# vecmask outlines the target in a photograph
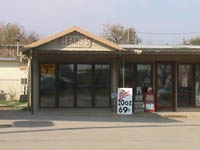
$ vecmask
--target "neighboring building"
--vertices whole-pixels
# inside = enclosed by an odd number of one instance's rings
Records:
[[[156,111],[165,110],[176,110],[182,107],[196,107],[200,106],[200,46],[154,46],[132,45],[118,45],[103,39],[93,34],[76,27],[73,27],[65,31],[26,46],[24,54],[32,58],[32,105],[35,112],[40,108],[63,107],[96,108],[107,107],[116,112],[116,98],[117,88],[122,86],[122,61],[125,67],[124,74],[124,86],[133,88],[133,93],[136,94],[136,88],[141,87],[144,97],[148,88],[152,88],[155,99]]]
[[[12,46],[7,45],[9,46],[0,46],[0,95],[1,99],[5,99],[10,100],[16,99],[19,100],[21,95],[25,95],[27,94],[26,90],[27,86],[27,63],[23,62],[25,61],[22,62],[22,57],[18,56],[17,55],[17,46]],[[20,49],[24,46],[20,46],[19,49]]]

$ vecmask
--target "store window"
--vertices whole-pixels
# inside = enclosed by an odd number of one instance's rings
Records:
[[[54,64],[41,64],[40,67],[40,73],[41,71],[40,78],[40,106],[43,107],[56,107],[56,103],[55,99],[56,95],[56,77],[55,73],[56,65]]]
[[[161,63],[157,64],[157,78],[156,76],[157,84],[157,108],[159,108],[172,107],[173,105],[172,100],[173,102],[173,85],[172,68],[173,66],[171,64],[167,63]]]
[[[77,84],[78,82],[77,87],[77,107],[91,107],[92,105],[92,88],[93,84],[92,69],[92,65],[90,64],[78,64],[77,67]]]
[[[27,78],[21,78],[21,83],[22,85],[26,85],[27,83]]]
[[[137,64],[137,87],[141,87],[142,91],[140,92],[144,94],[147,93],[148,88],[152,88],[152,65],[150,64]]]
[[[182,64],[178,65],[178,106],[186,107],[191,106],[195,105],[194,104],[193,97],[193,88],[194,90],[193,85],[194,82],[193,77],[193,72],[192,65],[188,64]]]
[[[153,77],[152,72],[153,74],[152,68],[152,64],[139,64],[125,63],[124,74],[124,80],[125,82],[124,87],[129,88],[133,88],[133,95],[140,95],[142,96],[137,96],[133,99],[135,100],[142,101],[144,100],[144,97],[147,92],[148,88],[151,88],[152,90],[153,84]],[[121,65],[120,70],[120,84],[119,82],[120,87],[123,87],[123,65]]]
[[[74,87],[75,83],[74,76],[74,65],[72,64],[60,64],[59,67],[59,88],[58,92],[59,98],[59,107],[73,107],[74,105]]]
[[[135,88],[136,84],[135,83],[136,75],[135,64],[127,63],[125,63],[124,66],[124,87],[129,88]],[[120,72],[120,78],[119,83],[120,87],[123,87],[123,66],[121,63]]]
[[[195,75],[196,77],[195,88],[196,86],[195,90],[196,88],[195,93],[195,106],[200,106],[200,64],[196,64],[196,75]]]
[[[94,78],[95,94],[95,107],[109,107],[110,105],[110,65],[108,64],[95,64],[95,74]]]

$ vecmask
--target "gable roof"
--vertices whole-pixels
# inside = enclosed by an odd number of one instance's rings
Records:
[[[25,46],[26,49],[30,49],[38,47],[54,40],[64,36],[73,32],[77,32],[82,34],[101,43],[105,45],[120,51],[123,49],[121,46],[109,41],[102,38],[93,34],[82,29],[78,27],[74,26],[64,31],[51,36],[35,42]]]

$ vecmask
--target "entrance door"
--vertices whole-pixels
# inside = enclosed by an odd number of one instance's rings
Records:
[[[170,109],[174,107],[174,74],[173,76],[174,70],[174,66],[170,63],[157,63],[156,76],[156,106],[159,111],[159,109],[163,109],[165,108]]]
[[[74,92],[75,86],[74,69],[74,65],[72,64],[60,64],[59,67],[59,79],[58,83],[59,91],[58,89],[59,103],[59,107],[74,107]]]
[[[41,64],[40,67],[40,97],[39,106],[42,107],[56,107],[56,75],[55,71],[56,69],[56,65],[54,64]]]
[[[195,102],[194,101],[193,95],[194,89],[194,77],[193,68],[191,64],[179,64],[178,67],[178,107],[189,107],[194,106]]]
[[[92,107],[92,99],[93,81],[92,76],[93,78],[92,65],[90,64],[78,64],[77,67],[77,107]]]

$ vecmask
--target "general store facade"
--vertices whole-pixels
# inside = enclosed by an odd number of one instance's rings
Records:
[[[95,35],[77,27],[73,27],[62,32],[45,39],[33,43],[25,47],[24,54],[31,58],[32,66],[32,95],[31,97],[33,110],[36,111],[41,108],[109,108],[113,111],[116,111],[116,95],[118,87],[126,87],[133,88],[133,100],[137,94],[136,90],[139,86],[142,90],[140,94],[145,95],[148,88],[152,88],[153,93],[155,100],[156,111],[176,111],[180,108],[185,107],[200,107],[200,47],[196,46],[155,46],[133,45],[118,45],[103,39]]]

